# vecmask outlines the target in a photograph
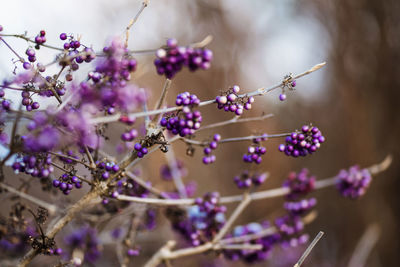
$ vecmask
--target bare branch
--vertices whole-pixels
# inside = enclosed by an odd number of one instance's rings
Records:
[[[17,190],[12,187],[0,182],[0,187],[1,187],[12,193],[33,203],[37,205],[47,209],[49,212],[49,214],[54,214],[58,209],[58,207],[52,204],[46,202],[37,198],[20,191]]]

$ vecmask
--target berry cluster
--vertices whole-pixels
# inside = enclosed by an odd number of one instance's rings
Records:
[[[304,195],[305,195],[314,190],[316,178],[315,176],[309,176],[309,172],[308,170],[304,168],[298,173],[293,172],[289,173],[288,178],[284,181],[283,186],[284,187],[289,189],[289,193],[285,196],[289,200],[294,200],[299,198]]]
[[[36,61],[36,54],[34,49],[30,48],[28,48],[25,52],[25,53],[28,57],[28,61],[32,63]]]
[[[120,170],[119,166],[116,163],[112,162],[97,161],[96,163],[97,169],[97,177],[102,180],[106,180],[111,177],[110,176],[110,175],[115,174]]]
[[[254,143],[252,145],[248,147],[248,153],[243,155],[243,161],[248,163],[252,163],[253,162],[257,164],[260,164],[262,161],[262,154],[263,156],[266,152],[266,148],[261,145],[261,142],[267,140],[267,136],[265,133],[262,137],[258,138],[254,138],[252,142]]]
[[[222,228],[225,223],[225,217],[226,207],[219,204],[219,195],[217,192],[207,193],[201,198],[196,198],[195,205],[190,207],[186,216],[184,215],[172,218],[174,229],[182,234],[190,241],[193,246],[198,246],[211,240],[215,235]]]
[[[131,78],[131,73],[135,71],[138,63],[129,54],[121,39],[114,39],[110,45],[103,48],[104,56],[96,61],[96,67],[94,71],[89,72],[88,76],[88,80],[80,83],[78,88],[76,88],[78,96],[77,100],[87,104],[94,105],[100,110],[105,110],[108,114],[112,114],[118,110],[122,112],[131,112],[141,104],[144,103],[147,97],[144,90],[128,82]]]
[[[148,149],[140,143],[135,143],[134,148],[137,153],[137,155],[139,158],[143,158],[148,152]]]
[[[193,135],[195,131],[200,128],[202,120],[201,112],[197,110],[192,111],[193,106],[197,106],[201,101],[194,95],[187,92],[178,95],[175,103],[179,106],[183,106],[182,110],[180,110],[174,114],[165,115],[160,121],[160,125],[168,130],[175,135],[179,134],[182,137],[189,135]]]
[[[125,142],[130,142],[134,140],[138,135],[138,131],[135,129],[133,128],[121,134],[121,139]]]
[[[29,92],[30,91],[24,91],[21,93],[22,99],[22,105],[24,105],[25,106],[27,111],[30,111],[38,109],[40,106],[38,102],[32,100],[31,96]]]
[[[13,169],[16,173],[23,172],[30,175],[34,177],[44,178],[49,176],[54,170],[54,168],[51,164],[52,160],[49,154],[42,153],[38,153],[34,155],[18,155],[18,156],[12,166]]]
[[[56,147],[59,143],[60,139],[60,132],[50,123],[51,119],[46,113],[42,112],[36,112],[34,116],[32,122],[31,120],[27,126],[29,133],[21,137],[23,143],[24,151],[31,152],[46,152],[51,150]]]
[[[203,153],[204,151],[204,156],[202,160],[204,164],[209,164],[215,162],[216,158],[216,156],[211,154],[213,152],[211,151],[217,149],[218,143],[221,139],[221,137],[219,134],[215,134],[213,137],[213,141],[210,142],[207,147],[204,148]]]
[[[263,261],[267,259],[270,255],[273,247],[281,241],[281,237],[279,233],[274,233],[269,235],[263,236],[253,240],[244,242],[244,244],[255,244],[263,246],[261,250],[224,250],[223,253],[226,258],[235,261],[241,260],[248,263],[253,263]],[[228,238],[233,237],[233,238],[238,237],[249,235],[256,234],[262,231],[271,227],[270,222],[266,221],[260,224],[260,223],[253,222],[246,225],[241,225],[237,226],[233,229],[232,233],[227,235]]]
[[[289,200],[284,203],[283,207],[287,211],[288,215],[281,218],[277,222],[277,227],[281,227],[280,232],[282,227],[286,227],[285,228],[286,235],[292,235],[292,233],[300,233],[303,228],[303,224],[300,218],[305,215],[309,212],[316,206],[317,202],[315,198],[305,199],[300,199],[309,193],[314,190],[315,184],[315,176],[309,176],[309,173],[307,169],[302,169],[298,174],[291,172],[288,177],[283,184],[283,187],[289,189],[289,191],[286,195],[286,199]],[[299,244],[302,244],[308,240],[308,236],[304,235],[300,235],[299,237],[295,238],[291,238],[286,244],[286,246],[295,246]],[[293,225],[289,227],[286,226],[289,223]]]
[[[101,254],[100,249],[101,251],[100,243],[98,239],[96,229],[86,226],[76,230],[65,237],[64,241],[66,245],[67,245],[72,257],[79,254],[73,252],[79,251],[83,252],[85,256],[81,257],[71,258],[71,262],[76,266],[82,266],[82,260],[86,261],[92,265],[93,265],[95,261],[99,258]]]
[[[307,126],[309,125],[303,125],[301,131],[296,131],[290,134],[292,135],[286,137],[286,144],[279,144],[279,151],[284,152],[286,155],[296,157],[302,156],[306,156],[307,154],[311,154],[315,152],[325,140],[325,138],[317,127]]]
[[[66,38],[70,39],[66,42],[65,42],[63,46],[65,50],[73,49],[74,50],[78,49],[81,45],[81,43],[77,40],[75,40],[73,36],[69,36],[65,33],[61,33],[59,37],[60,39],[60,40],[64,41],[68,39]]]
[[[75,185],[75,188],[79,189],[82,187],[82,183],[78,177],[72,174],[65,173],[58,178],[60,179],[54,179],[52,183],[54,187],[59,189],[59,190],[63,192],[63,194],[68,195],[74,187]]]
[[[280,242],[283,248],[295,247],[299,245],[304,244],[308,241],[309,235],[302,233],[304,229],[304,224],[300,216],[285,215],[285,216],[280,217],[275,220],[275,225],[279,232],[281,241]]]
[[[290,215],[295,216],[302,216],[306,214],[316,206],[317,202],[318,201],[314,198],[309,198],[311,199],[303,199],[299,201],[287,202],[284,203],[284,208]]]
[[[45,43],[46,41],[46,36],[45,38],[46,32],[43,30],[41,30],[39,34],[34,38],[36,39],[34,39],[36,44],[35,48],[38,49],[40,48],[40,45]]]
[[[216,100],[218,109],[222,109],[227,112],[233,112],[238,116],[242,115],[244,110],[250,110],[255,100],[253,96],[247,97],[249,96],[239,96],[238,94],[240,90],[240,86],[235,85],[227,91],[225,92],[221,95],[216,97]]]
[[[168,39],[165,48],[161,48],[156,51],[156,58],[154,61],[157,71],[158,75],[165,75],[168,79],[172,79],[178,71],[179,72],[184,65],[190,69],[188,70],[194,71],[200,68],[205,70],[210,67],[210,63],[213,57],[212,51],[208,49],[201,48],[197,48],[178,46],[176,39]]]
[[[238,188],[241,189],[248,188],[252,185],[258,186],[262,184],[267,178],[268,177],[266,173],[261,173],[263,174],[256,173],[252,175],[246,170],[247,171],[243,171],[241,174],[234,177],[234,181]]]
[[[365,194],[367,189],[371,183],[372,179],[371,175],[368,169],[360,169],[358,165],[351,167],[350,166],[349,170],[341,170],[338,175],[336,179],[336,184],[337,188],[342,196],[347,197],[352,199],[356,199]]]

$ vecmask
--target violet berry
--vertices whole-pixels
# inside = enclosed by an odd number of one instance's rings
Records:
[[[358,165],[351,167],[347,170],[341,170],[336,178],[336,186],[342,196],[347,197],[352,199],[356,199],[363,195],[364,195],[372,180],[372,177],[368,169],[360,169]]]
[[[316,178],[315,176],[310,176],[308,170],[304,168],[298,173],[293,172],[289,173],[288,178],[284,181],[283,186],[284,187],[289,189],[289,193],[285,197],[290,200],[295,200],[299,199],[302,195],[308,194],[310,192],[314,190]]]
[[[215,162],[216,158],[216,156],[211,154],[212,152],[212,150],[214,150],[218,147],[218,143],[221,139],[221,137],[219,134],[215,134],[213,137],[213,141],[211,141],[208,145],[208,146],[203,149],[204,155],[202,162],[207,165],[212,163]]]
[[[247,97],[249,96],[239,96],[238,93],[240,90],[239,86],[235,85],[221,95],[216,97],[215,101],[216,99],[218,109],[222,109],[227,112],[232,112],[239,116],[243,114],[244,110],[249,110],[252,108],[252,104],[255,100],[253,96]]]
[[[301,131],[292,132],[290,136],[287,136],[285,140],[287,144],[280,144],[278,149],[286,154],[286,155],[294,157],[305,156],[313,153],[321,147],[321,143],[325,142],[325,138],[317,127],[313,126],[303,125]]]

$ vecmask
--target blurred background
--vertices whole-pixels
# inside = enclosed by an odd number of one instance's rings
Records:
[[[400,38],[399,1],[347,0],[273,0],[269,1],[209,0],[188,1],[170,0],[152,0],[130,32],[129,48],[135,50],[161,47],[167,38],[175,37],[181,45],[197,42],[210,34],[214,39],[208,47],[215,53],[210,70],[193,73],[184,70],[174,78],[167,102],[172,104],[178,92],[189,91],[195,93],[202,100],[214,98],[220,91],[238,83],[244,92],[278,84],[286,74],[303,72],[315,64],[326,61],[327,65],[322,69],[297,81],[296,91],[287,93],[288,99],[282,103],[278,98],[279,89],[257,100],[254,109],[244,117],[272,113],[273,117],[261,122],[233,125],[201,133],[197,138],[201,140],[217,132],[224,138],[262,133],[279,133],[291,131],[311,122],[320,128],[327,140],[318,152],[308,157],[295,159],[287,157],[276,150],[281,140],[266,141],[267,153],[257,170],[270,172],[271,176],[261,189],[279,187],[290,171],[299,171],[305,167],[321,179],[336,175],[340,169],[356,164],[366,167],[383,160],[386,155],[392,154],[395,160],[387,171],[376,176],[367,194],[356,202],[341,198],[333,187],[313,193],[318,200],[318,218],[306,227],[312,238],[320,229],[326,234],[306,261],[306,266],[347,266],[360,239],[370,225],[377,225],[380,230],[379,239],[368,256],[366,266],[398,266],[400,207],[398,193],[400,186],[399,146],[400,128],[400,78]],[[0,21],[5,33],[22,33],[27,30],[31,37],[44,28],[47,32],[48,44],[62,45],[57,36],[62,32],[81,34],[83,42],[98,51],[112,36],[121,34],[130,20],[140,7],[141,1],[114,0],[62,1],[30,1],[17,0],[4,2],[0,11]],[[186,146],[180,143],[173,146],[178,159],[185,162],[189,172],[184,181],[196,181],[198,185],[197,196],[216,189],[223,195],[241,193],[233,184],[233,177],[248,166],[240,159],[250,143],[223,145],[216,152],[217,162],[207,166],[201,164],[202,151],[197,151],[193,158],[185,155]],[[157,221],[158,225],[154,233],[139,233],[138,240],[143,249],[140,256],[130,266],[139,266],[170,238],[179,238],[170,229],[161,209]],[[158,76],[152,63],[154,56],[150,54],[139,54],[136,58],[140,65],[133,82],[151,90],[152,97],[149,106],[153,106],[164,83],[164,77]],[[271,219],[282,210],[282,199],[253,202],[237,223]],[[167,161],[161,153],[157,151],[139,166],[144,176],[162,188],[171,190],[172,186],[160,180],[159,167]],[[186,258],[175,261],[174,265],[189,266],[243,266],[239,263],[229,262],[210,254],[196,258]],[[305,248],[301,247],[290,252],[275,250],[269,262],[254,266],[292,266]],[[231,118],[231,115],[218,110],[212,105],[201,110],[205,119],[203,125]],[[8,77],[12,68],[12,56],[4,46],[0,46],[0,78]],[[115,255],[104,246],[106,253],[96,266],[117,266]],[[55,52],[41,49],[37,58],[52,60]],[[13,46],[23,52],[26,48],[25,41],[9,39]],[[115,153],[112,145],[106,148]]]

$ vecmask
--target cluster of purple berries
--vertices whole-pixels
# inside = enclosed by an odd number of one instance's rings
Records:
[[[116,174],[120,169],[118,165],[116,163],[112,162],[97,161],[96,164],[98,172],[98,178],[99,176],[101,180],[105,180],[109,179],[112,174]]]
[[[49,176],[54,170],[54,167],[50,164],[52,163],[51,156],[48,154],[43,153],[39,153],[34,155],[19,155],[16,159],[12,166],[13,169],[16,173],[23,172],[30,175],[34,177],[45,178]]]
[[[166,43],[166,47],[158,49],[156,52],[156,58],[154,61],[157,71],[158,75],[165,75],[168,79],[172,79],[178,71],[179,72],[184,65],[190,69],[188,70],[194,71],[200,68],[205,70],[210,67],[210,63],[213,57],[212,51],[208,49],[202,48],[197,48],[178,46],[176,39],[168,39]]]
[[[317,202],[316,198],[304,199],[300,199],[303,197],[313,191],[315,187],[315,176],[310,176],[307,169],[302,169],[298,174],[291,172],[288,177],[283,183],[283,187],[289,189],[289,191],[286,195],[287,202],[285,202],[283,206],[286,211],[289,214],[279,221],[285,223],[289,221],[293,224],[294,229],[290,231],[294,231],[297,232],[302,230],[303,226],[301,219],[301,217],[305,215],[309,212],[316,206]],[[302,241],[301,237],[290,241],[290,243],[294,243]],[[299,236],[305,238],[305,237]]]
[[[65,173],[58,178],[60,179],[54,179],[52,183],[54,187],[59,189],[59,190],[63,192],[63,194],[68,195],[74,187],[75,185],[75,188],[79,189],[82,187],[82,183],[80,179],[76,176],[71,174]]]
[[[287,202],[284,203],[284,208],[290,215],[295,216],[303,216],[306,214],[316,206],[317,202],[318,201],[314,198],[309,198],[311,199],[303,199],[299,201],[295,201]]]
[[[258,250],[224,250],[223,252],[225,257],[231,260],[236,261],[241,260],[248,263],[252,263],[264,261],[269,257],[274,246],[280,245],[284,248],[293,247],[304,244],[308,241],[308,235],[300,233],[304,230],[304,225],[300,217],[294,217],[286,215],[276,219],[274,224],[278,232],[276,232],[265,235],[260,235],[260,237],[243,243],[248,244],[257,244],[262,246],[262,249]],[[253,222],[242,226],[236,226],[233,230],[231,234],[227,235],[227,238],[243,237],[244,236],[258,234],[273,227],[271,223],[267,221],[260,223]]]
[[[302,233],[304,229],[304,224],[301,217],[297,216],[286,215],[281,217],[280,217],[275,220],[275,224],[279,232],[281,241],[280,242],[282,247],[285,248],[296,247],[299,245],[305,244],[309,238],[308,234]]]
[[[224,250],[223,253],[226,258],[235,261],[241,260],[248,263],[253,263],[266,260],[269,256],[274,245],[280,241],[280,237],[279,233],[274,233],[253,240],[244,242],[244,244],[255,244],[263,246],[261,250]],[[266,221],[262,223],[253,222],[246,225],[240,225],[235,227],[231,233],[226,236],[229,238],[234,238],[249,235],[257,234],[266,229],[270,227],[270,222]]]
[[[28,57],[28,61],[32,63],[36,61],[36,54],[34,49],[30,48],[28,48],[25,52],[25,53]]]
[[[74,50],[78,49],[81,45],[81,44],[78,40],[74,40],[73,36],[69,36],[65,33],[61,33],[59,37],[61,41],[62,40],[64,41],[68,39],[70,39],[66,42],[65,42],[63,46],[65,50],[73,49]]]
[[[143,158],[148,152],[148,149],[140,143],[135,143],[134,148],[135,152],[136,150],[137,155],[139,158]]]
[[[41,30],[38,35],[34,38],[36,44],[35,48],[38,49],[39,49],[40,45],[45,43],[46,41],[46,36],[45,38],[46,32],[43,30]]]
[[[130,142],[134,140],[138,135],[138,131],[134,128],[131,129],[121,134],[121,139],[125,142]]]
[[[27,111],[30,111],[38,109],[40,106],[38,102],[32,100],[29,92],[28,91],[24,91],[21,93],[22,99],[22,105],[25,106]]]
[[[349,168],[349,170],[341,170],[336,178],[336,184],[337,188],[342,196],[347,197],[352,199],[356,199],[365,194],[367,189],[371,183],[372,179],[371,175],[368,169],[360,169],[360,167],[356,165]]]
[[[285,188],[289,188],[289,193],[285,196],[289,200],[295,200],[309,193],[314,190],[315,186],[316,177],[315,176],[311,176],[309,175],[309,171],[305,168],[298,173],[294,172],[289,173],[288,178],[284,181],[283,186]]]
[[[177,106],[183,106],[182,110],[177,112],[175,115],[167,115],[162,118],[160,122],[160,125],[168,130],[175,135],[179,134],[182,137],[195,134],[195,130],[200,128],[202,120],[201,112],[197,110],[192,111],[193,106],[197,106],[200,102],[196,95],[186,92],[178,95],[176,101]]]
[[[296,131],[290,134],[292,135],[286,137],[286,144],[279,144],[279,151],[284,152],[286,155],[294,157],[305,156],[308,154],[311,154],[315,152],[325,140],[325,138],[317,127],[313,126],[303,125],[301,131]]]
[[[216,97],[216,100],[218,109],[222,109],[227,112],[232,112],[239,116],[243,114],[244,110],[249,110],[252,108],[252,104],[255,100],[253,96],[247,97],[249,96],[239,96],[238,94],[240,90],[240,86],[235,85],[227,91],[225,92],[221,95]]]
[[[194,205],[189,208],[187,215],[183,217],[179,216],[172,219],[174,229],[182,234],[190,241],[193,246],[198,246],[211,240],[215,235],[222,228],[225,223],[226,219],[225,220],[226,207],[219,204],[219,193],[215,192],[207,193],[201,198],[197,198]]]
[[[252,163],[253,162],[257,164],[260,164],[262,161],[262,154],[263,156],[266,152],[266,148],[261,145],[261,142],[267,140],[267,136],[265,133],[262,137],[253,139],[253,143],[252,145],[248,147],[247,153],[243,155],[243,161],[248,163]]]
[[[241,174],[234,177],[234,181],[238,188],[241,189],[248,188],[253,185],[258,186],[265,182],[268,176],[266,173],[261,173],[263,174],[256,173],[252,175],[250,175],[249,171],[245,170],[247,171],[243,171]]]
[[[213,152],[211,151],[217,149],[218,143],[221,139],[221,135],[217,134],[216,133],[213,137],[213,141],[210,142],[207,147],[205,147],[203,151],[204,153],[204,158],[203,156],[202,162],[207,165],[212,163],[215,162],[216,158],[216,156],[211,154]]]
[[[100,249],[101,251],[100,242],[97,236],[97,232],[95,228],[92,228],[88,226],[83,226],[83,227],[73,231],[73,232],[66,236],[64,240],[65,243],[68,247],[71,253],[71,257],[75,255],[74,251],[80,251],[84,253],[83,259],[79,258],[72,258],[71,261],[75,266],[81,266],[83,262],[81,261],[83,260],[93,265],[95,261],[99,258],[101,254]]]

